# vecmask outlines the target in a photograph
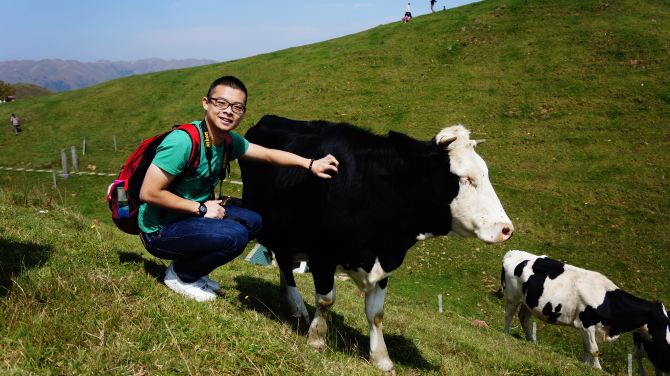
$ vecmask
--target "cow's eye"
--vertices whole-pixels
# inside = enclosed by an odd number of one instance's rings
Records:
[[[468,176],[463,176],[465,177],[460,177],[460,183],[463,185],[469,185],[475,187],[477,186],[474,184],[474,180],[473,178]]]

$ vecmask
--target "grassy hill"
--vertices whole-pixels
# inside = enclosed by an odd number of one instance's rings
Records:
[[[166,264],[139,251],[137,239],[124,236],[108,226],[102,226],[54,203],[42,202],[40,195],[24,195],[0,190],[0,311],[4,321],[0,329],[0,368],[3,374],[208,374],[239,375],[260,374],[283,375],[375,375],[380,373],[367,362],[368,339],[362,299],[352,282],[337,280],[338,302],[331,319],[328,349],[323,352],[313,351],[306,345],[305,328],[299,328],[283,315],[279,305],[277,269],[254,266],[240,259],[214,272],[215,277],[225,285],[222,297],[211,303],[198,303],[170,293],[161,282]],[[470,375],[529,374],[596,374],[592,370],[579,365],[572,355],[553,351],[546,345],[530,346],[516,339],[505,340],[500,330],[477,328],[456,309],[438,314],[435,302],[413,294],[394,292],[388,297],[384,323],[387,343],[400,374],[461,374]],[[297,275],[297,283],[306,298],[314,295],[310,275]],[[398,279],[398,285],[410,283],[406,275]],[[419,264],[409,262],[413,269],[422,270]],[[313,312],[313,301],[307,307]]]
[[[15,83],[11,85],[14,87],[16,97],[20,100],[26,99],[34,97],[43,96],[51,93],[49,90],[41,86],[29,83]]]
[[[15,138],[8,127],[0,136],[0,166],[60,168],[59,149],[88,142],[88,151],[79,161],[83,169],[114,172],[139,141],[171,126],[203,116],[199,100],[212,80],[227,73],[240,77],[250,89],[249,112],[240,129],[242,133],[267,113],[290,117],[350,122],[381,134],[393,129],[427,140],[444,126],[463,122],[476,137],[489,140],[477,149],[489,165],[491,179],[517,230],[515,237],[504,245],[486,246],[470,239],[433,239],[416,245],[392,280],[385,325],[391,356],[403,374],[570,374],[591,372],[578,365],[582,343],[576,330],[539,325],[539,346],[501,338],[503,306],[496,294],[502,254],[515,247],[602,272],[630,293],[670,304],[670,287],[667,283],[670,213],[668,174],[670,137],[670,4],[666,1],[500,1],[483,2],[413,19],[409,24],[393,23],[339,39],[210,66],[129,77],[86,89],[0,105],[0,119],[15,111],[22,119],[24,132]],[[367,331],[361,303],[349,283],[342,285],[336,306],[328,352],[313,354],[285,322],[274,319],[276,273],[237,262],[214,275],[226,283],[226,298],[209,307],[166,296],[164,286],[153,282],[163,267],[141,250],[138,240],[110,231],[103,197],[110,178],[74,176],[51,191],[49,174],[0,172],[3,194],[1,252],[47,250],[51,256],[12,269],[8,292],[0,304],[11,325],[3,329],[3,368],[61,373],[104,372],[109,365],[113,373],[196,373],[262,369],[269,373],[320,374],[322,358],[329,373],[375,373],[366,363]],[[617,343],[602,345],[604,369],[622,375],[631,340],[626,336]],[[444,294],[446,314],[435,314],[436,293]],[[55,207],[49,220],[35,212],[46,203]],[[490,330],[472,328],[469,319],[486,320]],[[86,217],[70,225],[71,210],[80,212]],[[304,295],[311,305],[308,278],[302,281]],[[262,294],[252,304],[245,301],[251,291]],[[240,192],[237,186],[225,185],[230,192]],[[112,137],[117,138],[118,152],[113,151]],[[289,355],[281,341],[292,343]],[[58,329],[45,329],[56,320]],[[88,224],[101,219],[93,231]]]

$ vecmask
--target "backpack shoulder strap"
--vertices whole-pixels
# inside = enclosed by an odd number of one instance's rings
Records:
[[[231,136],[230,133],[226,132],[224,136],[224,143],[226,146],[228,151],[228,147],[232,146],[233,141]]]
[[[230,158],[232,154],[233,142],[232,137],[227,131],[224,136],[224,154],[220,174],[220,180],[223,181],[228,176],[229,176],[231,171],[230,166]]]
[[[185,123],[187,124],[178,125],[173,128],[176,130],[182,130],[188,134],[192,142],[192,146],[188,161],[185,169],[185,173],[194,173],[199,164],[200,160],[201,141],[199,129],[196,125],[189,123]]]

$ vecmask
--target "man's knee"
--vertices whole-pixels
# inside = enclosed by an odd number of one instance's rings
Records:
[[[254,211],[243,208],[231,208],[229,210],[231,215],[230,218],[244,226],[248,232],[249,239],[254,239],[260,232],[262,228],[262,219],[260,215]]]
[[[246,227],[236,222],[232,222],[226,232],[228,233],[227,239],[230,243],[229,246],[231,248],[225,251],[231,252],[235,252],[237,256],[242,253],[248,243],[250,239],[249,232]]]
[[[257,236],[260,232],[262,228],[262,220],[261,216],[257,213],[252,211],[250,211],[250,217],[248,226],[249,238],[252,239],[256,238]]]

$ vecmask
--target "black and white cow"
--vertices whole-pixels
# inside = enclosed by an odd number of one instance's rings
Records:
[[[639,333],[649,347],[649,353],[660,354],[666,368],[670,357],[670,335],[668,313],[660,302],[650,302],[636,297],[620,289],[611,281],[600,273],[583,269],[551,259],[546,256],[537,256],[520,250],[511,250],[503,257],[501,281],[504,293],[507,300],[505,310],[505,333],[509,336],[511,319],[519,308],[518,316],[527,340],[535,341],[530,326],[531,314],[549,323],[574,326],[582,332],[584,347],[584,362],[593,364],[596,368],[601,368],[598,358],[598,343],[617,339],[620,334],[627,332]]]
[[[380,136],[350,125],[315,121],[299,121],[266,115],[245,134],[249,141],[268,147],[290,151],[305,156],[319,157],[330,153],[339,160],[339,173],[328,180],[315,178],[306,170],[283,168],[241,160],[244,205],[260,213],[265,224],[258,240],[274,253],[280,269],[283,291],[294,316],[309,325],[308,343],[315,348],[324,348],[325,342],[327,313],[335,301],[334,275],[337,269],[345,271],[365,294],[365,309],[370,329],[370,355],[372,363],[382,370],[393,372],[393,364],[388,355],[382,332],[383,305],[391,272],[400,266],[407,252],[415,243],[419,234],[474,236],[488,243],[503,242],[513,235],[513,226],[489,181],[487,166],[474,149],[478,142],[469,139],[469,132],[461,125],[444,128],[430,141],[419,141],[400,133],[390,132],[388,137]],[[316,312],[311,324],[302,298],[296,287],[292,272],[295,260],[308,260],[316,291]]]

